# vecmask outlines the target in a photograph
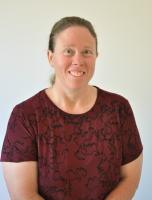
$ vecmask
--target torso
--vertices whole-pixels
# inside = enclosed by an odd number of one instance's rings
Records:
[[[58,108],[56,104],[52,105],[48,100],[46,105],[48,110],[48,115],[47,115],[39,128],[39,132],[42,133],[39,137],[39,146],[41,147],[39,150],[39,184],[40,192],[45,199],[52,200],[50,199],[59,200],[63,199],[66,200],[93,200],[104,199],[108,192],[112,190],[116,185],[119,182],[120,176],[119,172],[121,164],[121,146],[119,141],[120,137],[118,134],[119,125],[117,121],[118,116],[117,107],[112,114],[110,109],[111,105],[105,102],[105,98],[101,104],[102,98],[101,92],[99,92],[94,105],[83,114],[70,114]],[[108,111],[104,112],[105,107],[104,102],[108,107]],[[110,121],[113,117],[114,121]]]
[[[122,165],[136,158],[142,150],[142,146],[129,104],[124,98],[118,95],[107,92],[98,88],[97,96],[94,105],[81,114],[72,114],[66,112],[53,103],[44,90],[17,106],[12,115],[8,127],[6,140],[3,147],[2,154],[2,160],[15,162],[28,161],[37,161],[38,165],[38,189],[40,194],[46,200],[104,200],[107,195],[120,181],[120,169]]]

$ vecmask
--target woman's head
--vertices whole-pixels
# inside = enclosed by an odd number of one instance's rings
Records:
[[[50,34],[49,41],[48,50],[52,51],[53,53],[54,51],[54,49],[57,35],[66,29],[70,27],[76,26],[80,26],[86,28],[88,30],[95,40],[96,44],[96,55],[98,51],[97,50],[97,37],[94,29],[91,23],[87,20],[79,17],[73,16],[71,17],[65,17],[61,19],[55,23]]]
[[[68,88],[74,89],[86,86],[92,77],[94,73],[96,57],[97,57],[97,39],[96,34],[91,23],[84,19],[77,17],[64,17],[53,26],[50,36],[48,51],[48,58],[50,65],[55,69],[55,75],[51,81],[51,85],[57,84],[61,86]]]

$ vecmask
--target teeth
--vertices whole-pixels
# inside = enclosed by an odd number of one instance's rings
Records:
[[[70,71],[69,73],[74,76],[79,77],[83,75],[85,73],[81,71]]]

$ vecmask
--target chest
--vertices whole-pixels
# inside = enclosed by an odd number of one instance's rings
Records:
[[[100,192],[107,193],[119,180],[119,171],[121,163],[121,140],[119,130],[119,124],[117,123],[117,119],[116,115],[106,116],[95,115],[91,117],[75,118],[62,118],[47,120],[49,119],[43,121],[43,125],[39,127],[39,132],[37,140],[38,146],[38,152],[39,160],[38,164],[39,178],[39,185],[44,194],[46,193],[50,196],[55,195],[55,199],[58,199],[56,195],[65,193],[64,194],[65,199],[72,195],[73,199],[77,199],[76,196],[82,196],[86,194],[90,196],[101,195]],[[94,191],[89,189],[94,187]],[[49,189],[53,187],[53,192]],[[78,191],[82,191],[81,195]],[[58,191],[59,188],[62,191]]]
[[[40,157],[44,158],[48,162],[54,162],[58,163],[65,162],[67,160],[71,166],[74,162],[74,165],[83,161],[92,160],[92,161],[100,159],[101,156],[105,156],[112,160],[116,159],[120,159],[121,151],[121,135],[119,127],[119,123],[118,123],[116,113],[109,115],[97,115],[89,117],[65,118],[67,117],[60,118],[56,118],[44,119],[39,126],[37,140],[38,146],[38,150]]]

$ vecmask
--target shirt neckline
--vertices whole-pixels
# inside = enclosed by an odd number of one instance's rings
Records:
[[[94,104],[88,111],[81,113],[77,114],[71,113],[69,113],[65,111],[60,108],[50,99],[46,93],[46,89],[48,88],[46,88],[41,91],[43,95],[47,102],[47,104],[50,108],[50,106],[54,108],[60,112],[62,114],[67,116],[71,116],[75,117],[79,116],[83,116],[87,115],[92,112],[95,108],[99,100],[99,95],[100,97],[99,92],[99,88],[96,86],[92,86],[95,87],[97,90],[97,96]]]

